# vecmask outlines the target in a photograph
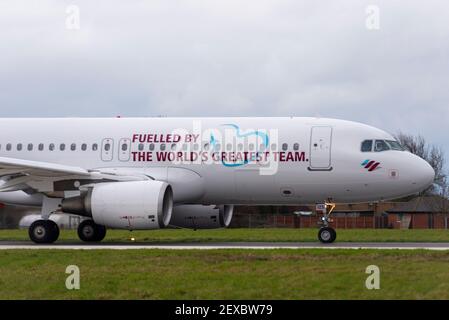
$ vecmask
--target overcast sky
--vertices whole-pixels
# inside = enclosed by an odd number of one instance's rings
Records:
[[[134,1],[36,1],[0,0],[0,117],[83,116],[292,116],[312,116],[333,117],[364,122],[392,132],[402,131],[425,136],[430,142],[441,145],[449,156],[449,4],[447,0],[435,1],[374,1],[322,1],[274,0]],[[368,5],[375,5],[379,10],[378,21],[376,12]],[[79,29],[77,14],[79,8]]]

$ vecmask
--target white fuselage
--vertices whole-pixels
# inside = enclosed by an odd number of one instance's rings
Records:
[[[379,152],[373,151],[361,151],[362,142],[368,140],[395,140],[391,135],[381,130],[362,124],[348,121],[320,118],[285,117],[281,118],[121,118],[13,119],[0,119],[0,157],[20,159],[80,167],[94,172],[98,171],[124,175],[143,175],[170,183],[173,187],[175,203],[208,204],[297,204],[322,202],[328,200],[344,203],[378,201],[397,198],[419,192],[431,184],[435,173],[427,162],[406,151],[387,150]],[[84,182],[76,177],[54,177],[52,181],[33,182],[32,188],[43,194],[58,192],[72,192]],[[18,197],[15,192],[0,193],[0,201],[19,203],[8,199]]]

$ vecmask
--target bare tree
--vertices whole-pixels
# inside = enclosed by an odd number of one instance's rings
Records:
[[[445,193],[449,186],[448,187],[449,180],[447,179],[447,175],[445,171],[445,158],[443,150],[437,146],[428,144],[422,135],[415,136],[399,132],[396,136],[396,138],[401,144],[404,147],[410,152],[419,156],[428,162],[433,168],[435,172],[434,184],[420,194],[423,195],[433,195],[437,194],[441,195],[442,191]]]
[[[449,208],[447,198],[448,200],[449,192],[449,181],[448,177],[445,177],[444,180],[443,187],[441,188],[442,208],[441,212],[444,214],[444,228],[447,229],[448,229],[449,225]]]

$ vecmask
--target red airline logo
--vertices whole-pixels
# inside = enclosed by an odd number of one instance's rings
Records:
[[[361,166],[362,166],[370,172],[381,168],[379,165],[381,163],[373,160],[366,159],[362,164],[361,162]]]

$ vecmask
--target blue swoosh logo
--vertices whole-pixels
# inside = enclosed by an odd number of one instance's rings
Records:
[[[223,124],[223,126],[233,127],[236,131],[236,137],[241,138],[243,138],[251,136],[257,136],[261,138],[265,147],[268,147],[269,143],[269,139],[268,135],[262,132],[257,131],[251,131],[246,133],[242,133],[241,134],[240,127],[234,124]],[[255,160],[258,154],[257,152],[255,157],[251,159],[247,159],[237,163],[228,163],[223,160],[222,159],[222,164],[227,167],[236,167],[245,165]],[[215,137],[211,134],[210,142],[211,146],[215,147],[216,143]]]

